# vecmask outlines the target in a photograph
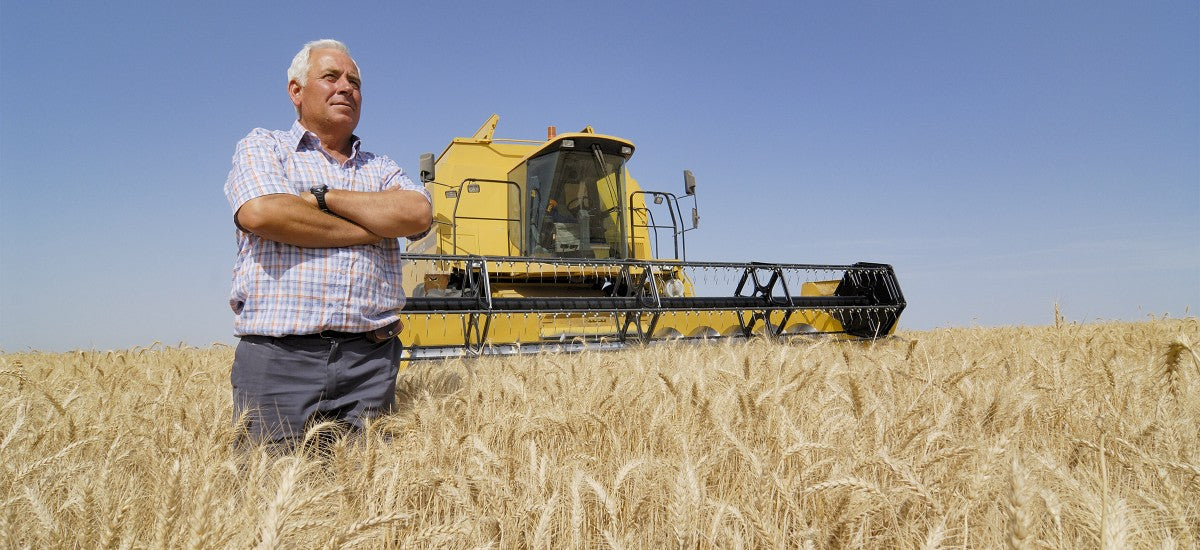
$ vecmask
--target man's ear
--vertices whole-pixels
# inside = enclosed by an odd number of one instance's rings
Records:
[[[302,87],[295,79],[288,82],[288,92],[293,104],[298,109],[300,105],[300,94]]]

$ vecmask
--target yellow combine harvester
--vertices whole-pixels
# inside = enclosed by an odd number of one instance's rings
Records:
[[[694,177],[686,170],[684,196],[693,200],[689,220],[681,208],[678,194],[643,189],[625,169],[635,145],[622,138],[595,133],[590,126],[577,133],[556,134],[552,126],[545,141],[494,139],[498,116],[493,115],[471,138],[455,138],[435,160],[431,153],[421,157],[421,179],[433,196],[434,226],[428,237],[411,244],[406,252],[404,330],[400,336],[413,359],[555,350],[607,349],[654,340],[762,335],[833,334],[856,338],[874,338],[892,333],[905,303],[891,266],[882,264],[826,265],[713,262],[692,262],[686,260],[686,233],[699,226]]]

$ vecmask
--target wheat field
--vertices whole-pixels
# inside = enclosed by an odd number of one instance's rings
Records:
[[[617,352],[497,358],[413,366],[400,374],[400,408],[351,440],[338,440],[327,455],[274,455],[262,449],[234,450],[228,378],[232,350],[156,346],[119,352],[11,353],[0,355],[0,548],[19,548],[1196,548],[1200,538],[1200,321],[1161,319],[1144,322],[908,332],[870,344],[819,339],[729,341],[717,344],[648,347]]]

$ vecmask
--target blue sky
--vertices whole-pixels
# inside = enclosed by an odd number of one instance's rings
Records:
[[[389,154],[412,172],[420,152],[440,152],[451,138],[471,134],[493,112],[501,115],[498,137],[540,139],[549,124],[567,132],[589,125],[638,145],[629,169],[647,187],[677,191],[685,167],[699,178],[702,228],[688,237],[689,259],[813,263],[893,263],[909,304],[900,326],[911,329],[1051,323],[1056,302],[1071,321],[1195,316],[1200,302],[1200,7],[1194,2],[1017,2],[721,3],[563,2],[522,4],[446,2],[351,4],[335,11],[326,3],[43,3],[0,0],[0,244],[0,350],[122,349],[153,344],[233,342],[227,293],[235,249],[231,216],[221,191],[236,141],[254,127],[288,128],[295,115],[284,91],[289,58],[307,40],[332,36],[348,43],[364,74],[364,114],[358,132],[368,150]]]

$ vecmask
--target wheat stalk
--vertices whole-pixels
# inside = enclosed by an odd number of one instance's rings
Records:
[[[844,488],[856,489],[879,497],[883,496],[882,492],[874,483],[861,479],[848,477],[846,478],[835,479],[806,487],[801,492],[801,494],[810,494]]]
[[[325,548],[329,550],[335,550],[363,536],[370,530],[383,526],[411,520],[415,515],[408,513],[394,513],[377,516],[356,522],[343,529],[326,543]]]
[[[170,544],[170,538],[178,519],[181,510],[183,465],[180,460],[175,460],[171,465],[165,488],[165,503],[155,516],[159,527],[155,531],[155,538],[153,546],[159,548],[167,548]]]
[[[1011,471],[1009,490],[1006,505],[1006,510],[1008,518],[1008,532],[1007,545],[1010,550],[1029,550],[1033,548],[1033,537],[1032,514],[1030,502],[1029,485],[1026,471],[1018,458],[1014,456],[1011,463]]]
[[[281,539],[285,522],[292,509],[292,496],[297,480],[303,469],[303,463],[297,458],[286,459],[286,465],[280,475],[277,489],[274,496],[262,518],[256,549],[261,550],[280,548],[282,544]],[[316,429],[308,431],[311,434],[316,433]],[[306,436],[306,443],[310,437]]]
[[[539,550],[547,548],[551,548],[551,541],[550,537],[551,523],[559,498],[559,494],[556,490],[547,502],[542,507],[542,511],[538,519],[535,529],[531,547]]]
[[[1200,356],[1195,352],[1186,336],[1180,336],[1170,344],[1162,356],[1157,374],[1162,379],[1170,394],[1177,402],[1180,398],[1185,384],[1185,370],[1183,365],[1185,358],[1195,365],[1200,374]]]
[[[592,490],[599,502],[603,505],[611,524],[617,523],[617,506],[616,502],[602,484],[590,476],[584,475],[583,479]]]
[[[26,499],[29,503],[37,518],[46,532],[53,532],[57,531],[57,520],[44,501],[36,488],[26,485],[23,489]]]
[[[932,527],[926,535],[921,546],[922,550],[936,550],[942,547],[944,541],[947,533],[946,526],[946,518],[942,518],[937,524]]]
[[[406,540],[402,546],[409,547],[417,544],[417,542],[423,542],[435,547],[447,547],[458,546],[449,544],[446,540],[452,537],[465,534],[469,531],[467,518],[460,518],[448,524],[433,525],[418,532]]]
[[[679,546],[688,547],[694,544],[694,535],[698,529],[699,508],[703,500],[703,494],[695,467],[685,447],[684,459],[680,465],[672,489],[672,497],[669,509],[671,526],[674,532],[676,541]]]
[[[1102,517],[1101,550],[1125,549],[1130,547],[1129,541],[1130,521],[1124,499],[1118,498],[1114,499],[1110,498],[1105,501]]]
[[[15,438],[20,431],[26,420],[26,406],[23,405],[16,408],[16,418],[13,420],[9,430],[2,441],[0,439],[0,453],[3,453],[8,446]]]
[[[615,494],[619,492],[623,483],[627,476],[631,474],[636,469],[645,464],[646,460],[645,458],[637,458],[627,462],[619,469],[614,478],[612,492]]]
[[[585,519],[581,487],[583,483],[583,473],[577,469],[570,484],[571,506],[570,517],[571,547],[577,548],[584,544],[582,532]]]

